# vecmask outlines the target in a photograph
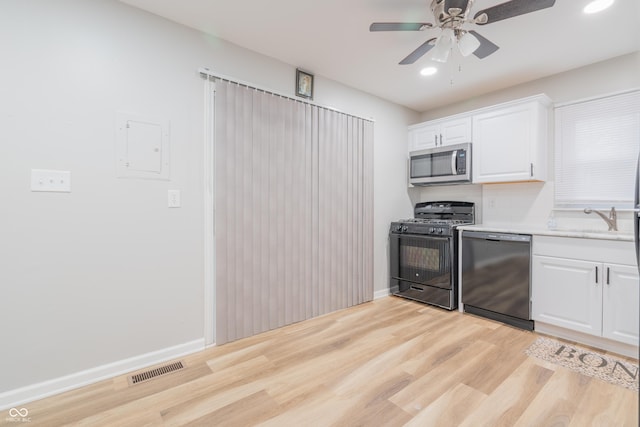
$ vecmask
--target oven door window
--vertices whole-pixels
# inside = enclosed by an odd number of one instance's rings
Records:
[[[427,285],[450,289],[451,287],[451,262],[450,245],[449,240],[445,238],[425,237],[408,237],[402,236],[399,242],[399,271],[400,279]]]

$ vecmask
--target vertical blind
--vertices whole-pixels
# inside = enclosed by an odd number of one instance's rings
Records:
[[[224,80],[215,82],[214,129],[215,233],[216,343],[221,344],[371,300],[373,296],[373,200],[372,175],[373,153],[373,122]]]
[[[555,204],[560,207],[578,207],[633,208],[635,176],[635,172],[640,144],[640,91],[625,93],[557,107],[555,113],[556,136],[555,145]]]

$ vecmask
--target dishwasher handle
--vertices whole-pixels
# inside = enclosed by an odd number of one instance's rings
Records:
[[[487,240],[494,241],[508,241],[528,243],[531,242],[531,235],[507,233],[484,232],[474,231],[466,231],[466,230],[462,232],[462,238],[470,238]]]

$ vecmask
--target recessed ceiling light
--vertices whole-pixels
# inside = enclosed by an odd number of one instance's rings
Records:
[[[584,7],[583,12],[589,14],[597,13],[606,9],[613,4],[614,0],[594,0],[589,3]]]
[[[423,76],[428,76],[436,74],[438,70],[437,69],[436,67],[426,67],[421,70],[420,73]]]

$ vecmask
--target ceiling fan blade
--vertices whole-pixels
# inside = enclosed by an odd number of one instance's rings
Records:
[[[420,58],[435,46],[436,38],[432,38],[424,43],[415,50],[405,58],[398,64],[405,65],[412,64]]]
[[[472,53],[480,59],[482,59],[488,56],[497,51],[499,47],[484,37],[479,34],[475,31],[472,30],[468,32],[472,34],[477,38],[481,45]]]
[[[462,13],[464,14],[468,6],[469,2],[469,0],[445,0],[445,5],[444,10],[447,11],[451,8],[457,8],[461,9]]]
[[[433,25],[429,23],[372,23],[369,29],[371,32],[378,31],[421,31],[425,29],[431,28]]]
[[[478,25],[483,25],[488,24],[509,18],[529,13],[543,9],[552,7],[555,3],[555,0],[512,0],[501,4],[482,10],[475,14],[474,19]],[[487,15],[484,17],[481,15]]]

